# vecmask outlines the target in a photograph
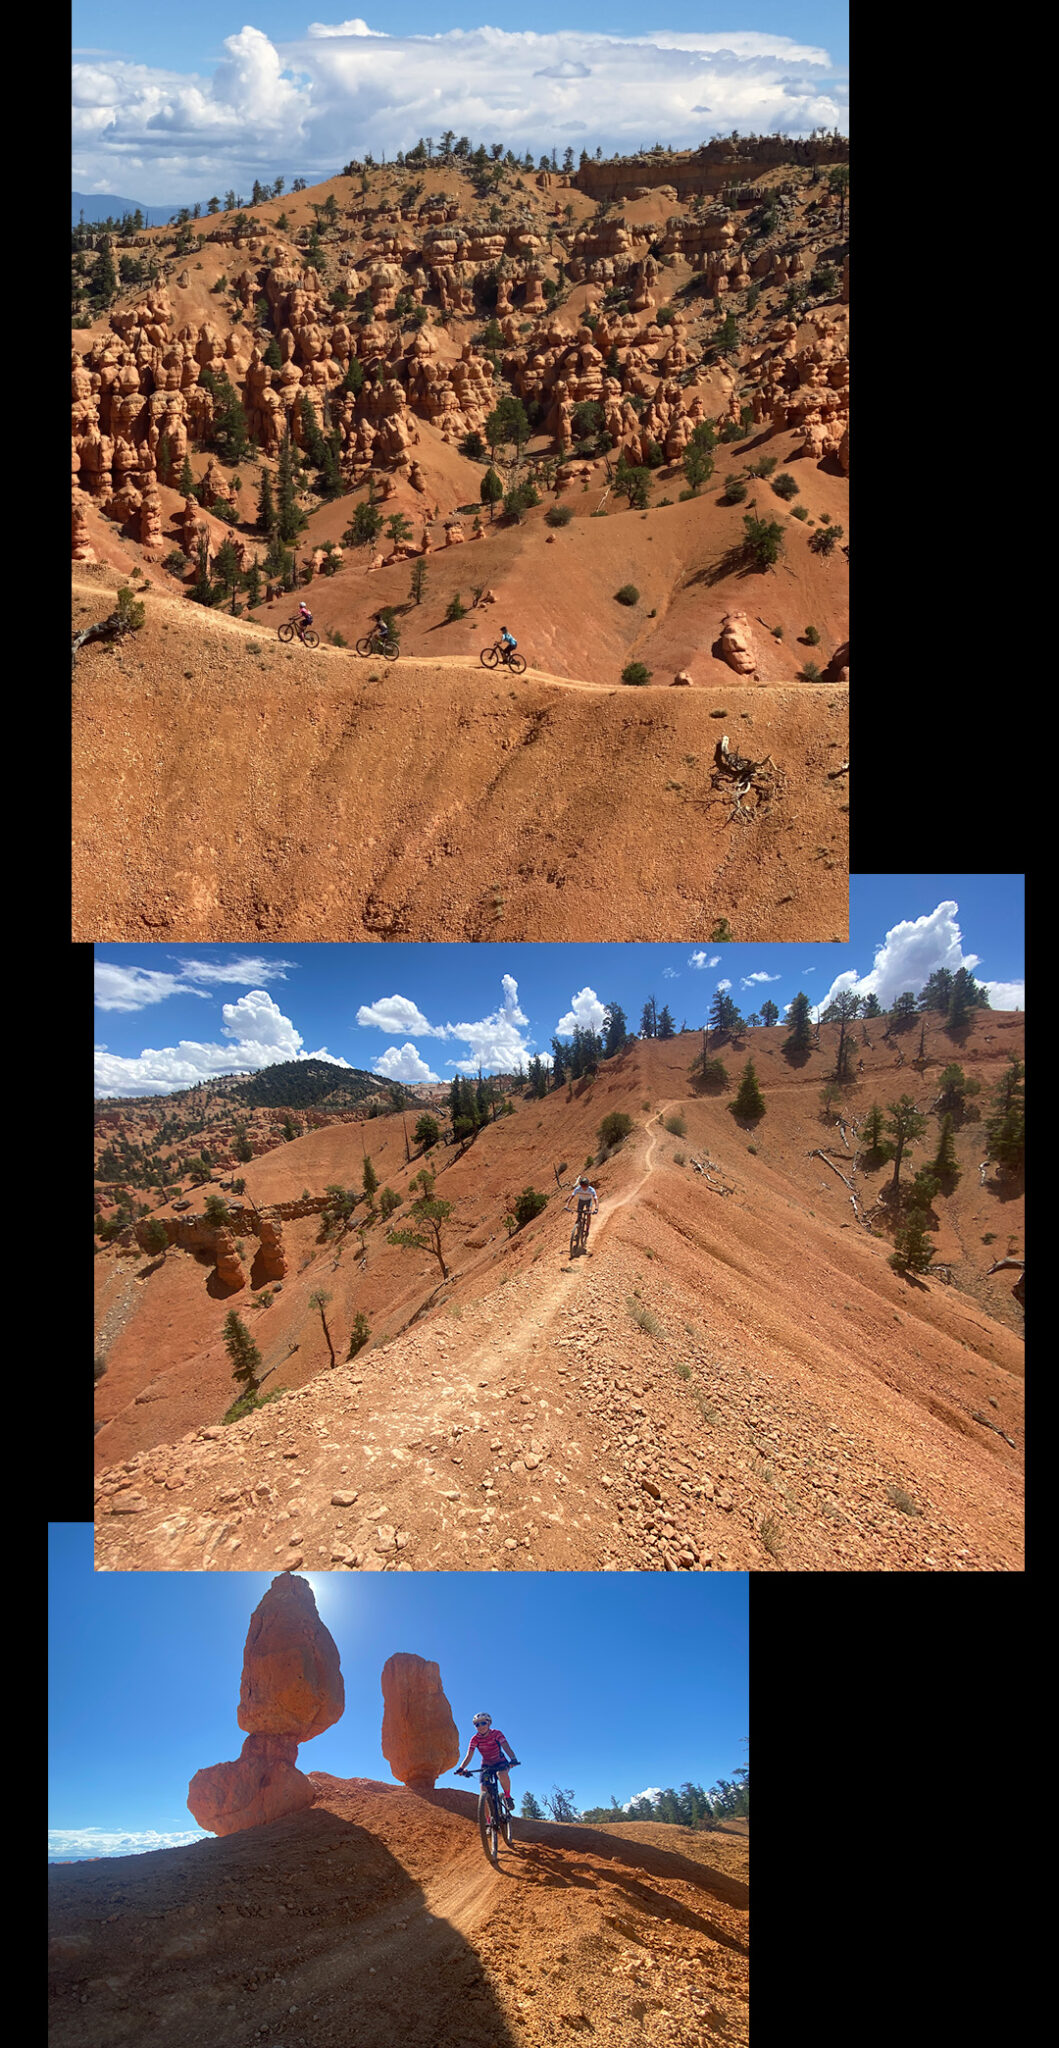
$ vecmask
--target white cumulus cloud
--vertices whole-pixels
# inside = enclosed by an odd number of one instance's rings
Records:
[[[136,1058],[111,1054],[104,1043],[95,1047],[95,1096],[133,1097],[174,1092],[219,1075],[251,1071],[289,1060],[315,1058],[346,1068],[350,1063],[322,1048],[305,1053],[301,1035],[265,990],[253,990],[234,1003],[222,1005],[223,1033],[230,1045],[181,1040],[177,1045],[159,1049],[145,1048]]]
[[[224,57],[211,78],[142,64],[103,52],[86,52],[74,66],[74,183],[82,189],[131,189],[145,202],[180,202],[289,170],[315,180],[334,173],[357,147],[392,156],[428,132],[437,139],[447,126],[476,140],[500,139],[518,154],[551,146],[631,151],[658,135],[682,149],[731,131],[806,135],[815,128],[848,128],[845,84],[824,48],[773,33],[648,31],[632,37],[580,29],[508,31],[489,26],[402,37],[376,31],[358,17],[332,24],[313,22],[299,37],[274,41],[251,25],[224,39]]]
[[[411,1041],[407,1041],[402,1048],[390,1047],[375,1061],[374,1071],[381,1077],[406,1083],[438,1081],[440,1077],[425,1063]]]
[[[874,992],[883,1010],[889,1009],[899,994],[909,991],[918,994],[934,971],[942,969],[955,973],[961,966],[973,970],[980,956],[964,951],[957,917],[958,905],[951,899],[939,903],[933,911],[914,920],[903,920],[894,925],[877,948],[872,968],[863,975],[852,969],[836,976],[818,1006],[821,1013],[841,990],[854,990],[863,997]]]
[[[988,992],[991,1008],[1001,1011],[1025,1010],[1025,984],[1022,980],[1006,982],[985,981],[981,984]]]
[[[720,956],[709,956],[703,951],[699,951],[692,954],[689,959],[689,965],[697,969],[711,968],[719,964]]]
[[[778,980],[781,978],[779,973],[771,975],[764,971],[752,973],[741,979],[740,986],[745,988],[755,984],[760,984]]]
[[[577,1027],[601,1033],[605,1015],[605,1006],[592,989],[586,986],[573,998],[570,1010],[558,1020],[555,1029],[556,1036],[567,1036]]]
[[[396,994],[389,998],[383,998],[370,1005],[362,1005],[358,1008],[356,1022],[363,1027],[371,1027],[393,1034],[406,1033],[414,1036],[429,1035],[444,1037],[448,1034],[445,1026],[432,1026],[414,1002]]]
[[[519,1005],[517,980],[509,974],[502,975],[503,1002],[498,1010],[482,1020],[449,1024],[447,1035],[465,1042],[470,1048],[470,1056],[462,1060],[452,1060],[445,1063],[460,1073],[476,1073],[480,1064],[483,1072],[515,1071],[525,1062],[532,1048],[532,1041],[525,1036],[529,1020]]]

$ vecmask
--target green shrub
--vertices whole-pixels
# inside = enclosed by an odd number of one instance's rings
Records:
[[[632,1297],[627,1297],[626,1305],[633,1320],[643,1332],[659,1338],[664,1334],[661,1326],[650,1310],[641,1302]]]
[[[354,1318],[351,1330],[349,1348],[347,1354],[347,1362],[353,1359],[369,1340],[371,1333],[366,1316],[363,1311],[358,1311]]]
[[[725,479],[725,487],[722,497],[722,502],[726,504],[734,504],[743,502],[747,496],[747,484],[742,477],[731,472]]]
[[[629,583],[619,589],[615,594],[617,601],[626,606],[634,606],[639,600],[640,593],[637,588]]]
[[[670,1134],[681,1137],[686,1135],[686,1120],[683,1114],[679,1112],[675,1112],[664,1119],[664,1127]]]
[[[625,1112],[613,1111],[605,1116],[599,1127],[598,1134],[603,1145],[616,1147],[634,1128],[632,1120]]]
[[[528,1186],[516,1197],[513,1208],[516,1227],[520,1228],[543,1210],[546,1206],[548,1198],[546,1194]]]
[[[557,504],[550,507],[545,515],[546,524],[554,528],[567,526],[572,518],[572,508],[567,505]]]
[[[805,626],[804,633],[804,638],[808,644],[815,646],[819,644],[821,639],[820,631],[813,625]]]
[[[652,673],[642,662],[631,662],[625,666],[620,677],[623,683],[633,685],[643,685],[649,682]]]
[[[164,1223],[156,1218],[144,1225],[142,1235],[143,1246],[150,1254],[156,1254],[164,1251],[168,1243],[168,1235]]]
[[[771,487],[776,495],[785,500],[789,500],[798,494],[800,488],[794,478],[788,472],[784,472],[772,479]]]
[[[792,506],[791,516],[803,521],[807,520],[809,516],[808,510],[804,505]]]
[[[821,670],[817,662],[807,661],[803,664],[800,674],[800,679],[813,683],[819,682],[821,678]]]

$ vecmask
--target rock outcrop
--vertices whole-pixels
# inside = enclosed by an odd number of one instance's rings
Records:
[[[239,1759],[199,1770],[190,1783],[187,1806],[200,1826],[223,1836],[312,1805],[316,1793],[310,1781],[297,1767],[298,1746],[337,1722],[344,1709],[344,1690],[336,1644],[319,1617],[309,1582],[285,1573],[275,1578],[252,1616],[246,1643],[237,1720],[247,1734]]]
[[[396,1653],[387,1660],[382,1673],[384,1708],[381,1748],[395,1778],[416,1790],[432,1790],[437,1777],[457,1763],[461,1754],[459,1736],[448,1701],[442,1689],[438,1664],[410,1653]]]

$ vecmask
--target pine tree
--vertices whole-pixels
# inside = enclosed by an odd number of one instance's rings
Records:
[[[503,499],[504,493],[503,485],[495,470],[491,466],[483,476],[480,486],[480,498],[482,503],[489,506],[491,522],[495,516],[495,505]]]
[[[186,454],[182,465],[178,487],[181,494],[184,498],[193,497],[195,493],[194,477],[190,460],[190,456]]]
[[[785,1041],[782,1050],[786,1053],[798,1053],[807,1052],[810,1048],[812,1035],[812,1025],[809,998],[800,991],[793,1000],[788,1011],[789,1035]]]
[[[363,1161],[362,1180],[362,1185],[368,1201],[369,1209],[373,1207],[375,1195],[378,1189],[378,1177],[370,1157],[366,1154]]]
[[[921,1206],[915,1206],[906,1211],[895,1233],[895,1249],[889,1260],[890,1265],[899,1272],[909,1271],[922,1272],[928,1270],[937,1249],[928,1234],[925,1211]]]
[[[862,1013],[864,1019],[874,1019],[881,1016],[882,1012],[877,995],[872,991],[865,1000]]]
[[[906,991],[901,993],[895,1001],[891,1009],[890,1016],[892,1021],[899,1025],[906,1023],[912,1019],[916,1012],[916,998],[914,992]]]
[[[761,1011],[761,1019],[763,1024],[767,1026],[774,1025],[778,1020],[779,1012],[777,1006],[769,999],[762,1004]]]
[[[979,1007],[990,1008],[987,992],[977,983],[968,969],[961,967],[953,977],[945,1028],[951,1031],[964,1027],[970,1020],[973,1010]]]
[[[765,1114],[765,1103],[761,1092],[752,1060],[748,1060],[740,1082],[738,1093],[732,1106],[734,1114],[747,1120],[756,1120]]]
[[[606,1057],[612,1057],[621,1051],[627,1042],[628,1036],[626,1014],[618,1003],[610,1003],[605,1007],[604,1026],[604,1049]]]
[[[276,483],[277,501],[277,534],[284,546],[288,546],[307,525],[307,518],[297,505],[295,458],[288,428],[284,433],[279,452]]]
[[[258,531],[270,537],[276,522],[276,512],[272,494],[271,474],[265,467],[262,472],[256,524]]]
[[[256,1394],[260,1381],[261,1354],[248,1329],[234,1309],[229,1311],[224,1325],[223,1340],[233,1367],[233,1377],[247,1393]]]
[[[658,1017],[657,1035],[661,1039],[668,1039],[675,1035],[675,1028],[674,1021],[668,1007],[664,1006]]]
[[[987,1153],[1005,1171],[1016,1173],[1024,1167],[1025,1139],[1024,1064],[1016,1055],[1008,1054],[1008,1071],[1003,1075],[994,1092],[992,1113],[986,1121]]]
[[[895,1140],[894,1172],[889,1191],[895,1200],[899,1191],[899,1179],[904,1150],[921,1135],[926,1126],[926,1117],[920,1112],[907,1094],[903,1094],[897,1103],[887,1105],[889,1115],[886,1127]]]
[[[948,969],[940,969],[932,972],[919,995],[918,1002],[921,1010],[932,1010],[947,1013],[950,1003],[954,976]]]
[[[937,1152],[929,1170],[940,1182],[955,1185],[961,1173],[955,1150],[953,1131],[953,1118],[951,1113],[946,1113],[943,1119]]]

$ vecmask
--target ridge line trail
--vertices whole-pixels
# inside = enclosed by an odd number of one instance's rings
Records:
[[[508,673],[501,665],[492,670],[483,668],[472,652],[460,656],[405,652],[392,662],[387,661],[384,673],[406,671],[409,665],[433,668],[460,669],[499,681]],[[628,685],[596,683],[557,675],[527,662],[523,681],[543,683],[571,691],[612,696],[627,694]],[[196,607],[211,624],[244,637],[273,637],[278,629],[271,623],[249,621],[219,610]],[[176,613],[186,622],[191,623],[186,602],[152,586],[149,594],[153,601]],[[384,657],[358,657],[353,647],[340,648],[321,644],[316,650],[303,650],[314,658],[321,656],[331,659],[337,656],[356,662]],[[74,593],[103,600],[103,587],[74,580],[72,586]],[[672,684],[649,684],[638,687],[634,693],[637,700],[649,695],[664,694],[668,697]],[[765,686],[769,691],[784,690],[799,686],[782,681]]]

